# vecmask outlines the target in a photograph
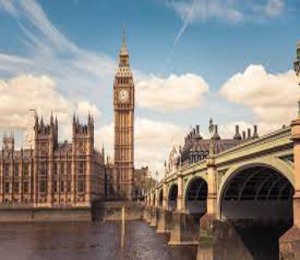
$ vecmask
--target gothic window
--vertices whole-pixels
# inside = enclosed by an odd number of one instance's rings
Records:
[[[24,182],[23,185],[23,193],[28,193],[28,182]]]
[[[14,193],[19,193],[19,182],[15,182],[13,188],[14,186],[13,191],[14,189]]]
[[[78,173],[79,175],[83,175],[84,173],[84,162],[79,162],[79,166]]]
[[[62,180],[60,183],[60,192],[64,192],[64,182]]]
[[[78,192],[84,192],[84,182],[82,181],[78,181],[77,186],[78,184],[77,188]]]
[[[44,176],[47,175],[47,164],[44,160],[44,162],[41,162],[40,165],[40,175]]]
[[[58,191],[57,186],[57,182],[52,183],[54,184],[54,188],[53,189],[55,193]]]
[[[7,163],[4,167],[4,176],[8,177],[9,175],[9,166]]]
[[[10,191],[10,186],[9,182],[6,182],[4,185],[4,191],[5,193],[9,193]]]
[[[67,192],[71,192],[71,182],[69,180],[67,183]]]
[[[23,168],[24,174],[24,176],[28,176],[29,174],[29,165],[28,164],[24,164]]]
[[[39,190],[40,193],[45,193],[47,188],[47,186],[46,181],[40,181]]]
[[[72,167],[71,166],[71,162],[68,162],[68,172],[71,176]]]
[[[58,173],[58,166],[55,162],[53,165],[53,175],[57,175]]]
[[[63,176],[64,172],[64,164],[62,162],[60,168],[61,166],[60,171],[60,172]]]
[[[20,165],[16,164],[14,166],[14,176],[17,177],[19,176],[19,166]]]

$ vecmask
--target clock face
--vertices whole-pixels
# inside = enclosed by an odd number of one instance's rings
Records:
[[[121,89],[119,92],[118,97],[120,102],[124,103],[128,101],[129,97],[129,94],[127,90],[125,89]]]

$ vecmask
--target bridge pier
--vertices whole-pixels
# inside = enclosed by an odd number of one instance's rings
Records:
[[[194,220],[196,219],[191,215],[187,214],[183,212],[175,211],[174,213],[173,211],[172,222],[173,229],[171,230],[170,239],[168,243],[170,245],[197,245],[198,243],[198,237],[199,231],[198,220]]]
[[[293,219],[294,223],[293,227],[286,232],[280,239],[280,258],[284,260],[289,259],[293,260],[300,259],[300,117],[292,122],[291,125],[292,129],[291,132],[293,143],[294,165],[295,190],[293,198]]]
[[[156,227],[158,222],[158,208],[156,207],[152,207],[151,212],[151,217],[150,226],[152,227]]]
[[[163,195],[162,208],[160,208],[158,214],[157,233],[165,233],[170,232],[172,225],[172,212],[168,210],[168,189],[167,185],[166,180],[164,180],[163,185]]]
[[[279,248],[278,239],[283,229],[278,227],[281,223],[260,223],[253,221],[246,220],[234,221],[223,221],[215,219],[210,219],[209,216],[204,216],[201,223],[199,244],[197,254],[197,260],[212,260],[216,259],[220,260],[235,259],[243,259],[247,260],[260,259],[279,259],[278,250]]]
[[[214,145],[212,139],[210,142],[210,153],[207,162],[207,211],[205,215],[201,217],[200,221],[199,240],[197,254],[197,260],[204,259],[214,259],[215,245],[215,237],[218,233],[217,208],[217,184],[216,177],[217,173],[214,155]]]
[[[158,217],[157,228],[156,232],[159,233],[167,233],[171,231],[172,225],[172,212],[166,209],[162,208],[161,207],[158,211]]]
[[[149,225],[151,221],[151,208],[150,206],[146,206],[144,210],[144,219]]]
[[[183,176],[180,168],[177,178],[178,195],[177,196],[177,209],[173,212],[172,219],[172,228],[170,236],[169,245],[198,245],[198,221],[195,222],[194,217],[184,212],[185,205],[183,197],[184,186],[183,185]]]

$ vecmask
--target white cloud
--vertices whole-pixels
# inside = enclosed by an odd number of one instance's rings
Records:
[[[153,174],[158,170],[161,178],[163,173],[164,161],[166,160],[172,146],[180,144],[182,141],[185,133],[184,129],[171,123],[155,121],[143,118],[137,118],[135,121],[135,166],[139,167],[148,165]],[[95,136],[97,136],[96,146],[99,150],[104,144],[108,153],[113,160],[113,153],[114,125],[111,123],[100,128],[95,131]]]
[[[7,0],[0,0],[0,7],[14,17],[17,25],[19,25],[23,34],[19,37],[29,52],[28,57],[21,57],[3,54],[0,53],[0,73],[3,72],[7,74],[14,75],[25,73],[41,75],[48,75],[58,83],[62,91],[75,99],[77,95],[89,94],[92,98],[96,96],[95,93],[99,94],[99,89],[112,84],[112,81],[116,63],[113,59],[102,53],[95,53],[81,49],[74,43],[65,37],[50,21],[37,1],[31,0],[9,1],[10,8],[17,11],[13,12],[7,7]]]
[[[182,21],[183,24],[178,33],[174,42],[175,47],[188,27],[188,25],[199,22],[205,22],[208,20],[218,20],[233,23],[237,23],[247,21],[255,21],[259,18],[267,18],[279,16],[284,12],[284,0],[263,0],[259,2],[230,0],[167,0],[167,6],[171,9],[175,11]]]
[[[189,23],[197,22],[198,21],[203,22],[208,19],[215,18],[222,20],[234,22],[242,21],[244,15],[237,9],[237,5],[232,2],[215,0],[206,1],[206,0],[193,0],[189,1],[171,1],[171,5],[179,16],[182,21],[186,21]]]
[[[25,75],[21,75],[7,80],[0,79],[0,128],[5,129],[9,128],[14,129],[25,129],[27,121],[27,112],[32,108],[37,109],[38,114],[44,117],[48,122],[48,118],[51,112],[58,117],[60,130],[60,137],[69,139],[71,130],[72,115],[74,111],[78,114],[78,116],[85,119],[90,111],[98,120],[100,116],[100,112],[97,107],[84,100],[79,100],[75,107],[72,101],[68,99],[59,93],[56,83],[50,77],[43,75],[39,76]]]
[[[271,16],[277,16],[281,14],[283,10],[284,6],[284,0],[268,0],[266,5],[265,7],[265,11],[266,15]]]
[[[242,73],[238,73],[232,76],[221,88],[220,93],[231,102],[249,107],[256,115],[258,124],[266,124],[271,127],[275,125],[279,126],[283,124],[289,124],[292,119],[296,117],[297,113],[297,103],[299,96],[298,80],[294,72],[290,71],[280,74],[268,74],[262,65],[251,65]]]
[[[18,16],[18,12],[13,3],[13,0],[4,0],[0,1],[0,10],[2,7],[5,11],[14,16]]]
[[[136,91],[137,101],[138,106],[145,108],[166,112],[174,111],[179,110],[189,109],[200,105],[204,95],[209,92],[209,87],[202,77],[194,74],[186,74],[178,76],[176,75],[171,75],[167,78],[161,78],[154,75],[143,79],[137,83]]]

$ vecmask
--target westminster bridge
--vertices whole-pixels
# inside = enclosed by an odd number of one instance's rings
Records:
[[[197,259],[300,259],[300,135],[300,119],[292,122],[291,127],[286,127],[261,137],[246,142],[215,155],[212,148],[207,159],[181,167],[180,165],[174,174],[167,176],[148,193],[145,201],[146,207],[144,219],[152,226],[157,228],[157,232],[170,233],[169,245],[198,245]]]

